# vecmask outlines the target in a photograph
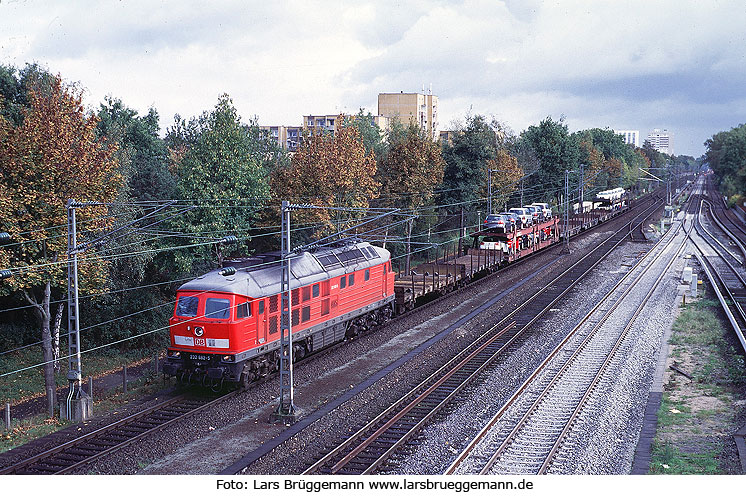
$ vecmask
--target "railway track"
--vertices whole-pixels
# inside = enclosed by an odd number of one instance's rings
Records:
[[[743,274],[743,262],[730,252],[722,242],[703,225],[701,207],[706,206],[707,201],[702,201],[700,210],[694,217],[693,224],[699,239],[691,237],[692,242],[698,251],[697,257],[724,309],[745,352],[746,352],[746,338],[744,334],[746,330],[746,279]],[[737,237],[724,226],[720,225],[721,229],[727,237],[735,241]],[[710,215],[715,220],[715,213],[710,209]]]
[[[445,409],[456,396],[502,355],[509,354],[529,328],[558,301],[570,291],[574,285],[629,236],[630,228],[624,227],[613,234],[503,319],[476,340],[459,355],[397,401],[366,425],[339,443],[305,470],[303,474],[370,474],[381,468],[392,455],[412,440],[425,425]],[[651,213],[660,207],[660,203],[653,203],[637,215],[633,230],[647,219]]]
[[[236,392],[232,392],[219,397],[207,397],[203,398],[185,395],[179,395],[168,399],[146,409],[48,450],[0,470],[0,474],[63,474],[68,473],[122,448],[157,430],[161,429],[189,415],[234,396]]]
[[[628,273],[578,324],[541,364],[477,435],[447,470],[445,474],[464,473],[492,474],[497,473],[544,474],[560,454],[560,450],[580,417],[594,390],[609,372],[609,367],[635,321],[686,243],[684,236],[675,252],[668,251],[678,236],[678,229],[669,231],[651,250],[652,259],[641,260]],[[630,316],[620,310],[629,294],[641,288],[648,290]],[[647,277],[655,264],[668,253],[673,253],[656,277],[652,286],[640,285],[642,279]],[[613,325],[626,322],[626,326],[620,331]]]
[[[711,201],[715,219],[717,224],[732,237],[734,242],[738,245],[742,255],[746,256],[746,229],[743,223],[733,211],[728,208],[723,198],[714,188],[711,184],[708,177],[706,190]]]

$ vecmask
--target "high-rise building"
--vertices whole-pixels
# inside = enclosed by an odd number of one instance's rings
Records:
[[[433,140],[438,139],[438,123],[437,119],[438,97],[430,93],[426,94],[410,93],[399,92],[401,93],[379,93],[378,98],[378,115],[386,118],[389,120],[396,118],[404,124],[412,122],[426,130]]]
[[[623,136],[625,143],[633,145],[638,148],[641,146],[640,139],[640,134],[639,130],[614,130],[615,133]]]
[[[662,153],[670,155],[674,155],[673,137],[673,133],[665,129],[661,130],[656,128],[651,131],[645,140],[650,143],[653,148]]]

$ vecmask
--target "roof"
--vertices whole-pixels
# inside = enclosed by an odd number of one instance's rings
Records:
[[[324,248],[292,254],[290,261],[291,280],[290,285],[292,289],[384,263],[390,260],[390,252],[385,249],[374,246],[366,242],[356,242],[337,247]],[[220,275],[220,269],[209,272],[180,286],[179,291],[211,291],[237,294],[254,298],[278,294],[281,290],[281,263],[273,253],[240,260],[246,265],[239,266],[235,274],[228,276]]]

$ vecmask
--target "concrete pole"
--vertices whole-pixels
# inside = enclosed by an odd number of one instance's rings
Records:
[[[5,409],[5,413],[4,415],[6,431],[10,433],[11,427],[11,418],[10,407],[11,407],[9,402],[6,402]]]

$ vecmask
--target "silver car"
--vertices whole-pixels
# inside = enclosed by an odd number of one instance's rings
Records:
[[[532,203],[532,206],[535,206],[541,209],[545,220],[548,220],[552,218],[552,211],[548,203],[540,203],[536,202],[538,203]]]
[[[524,208],[510,208],[509,211],[513,213],[517,216],[521,223],[521,228],[524,228],[533,225],[533,219],[532,215],[528,209]]]

